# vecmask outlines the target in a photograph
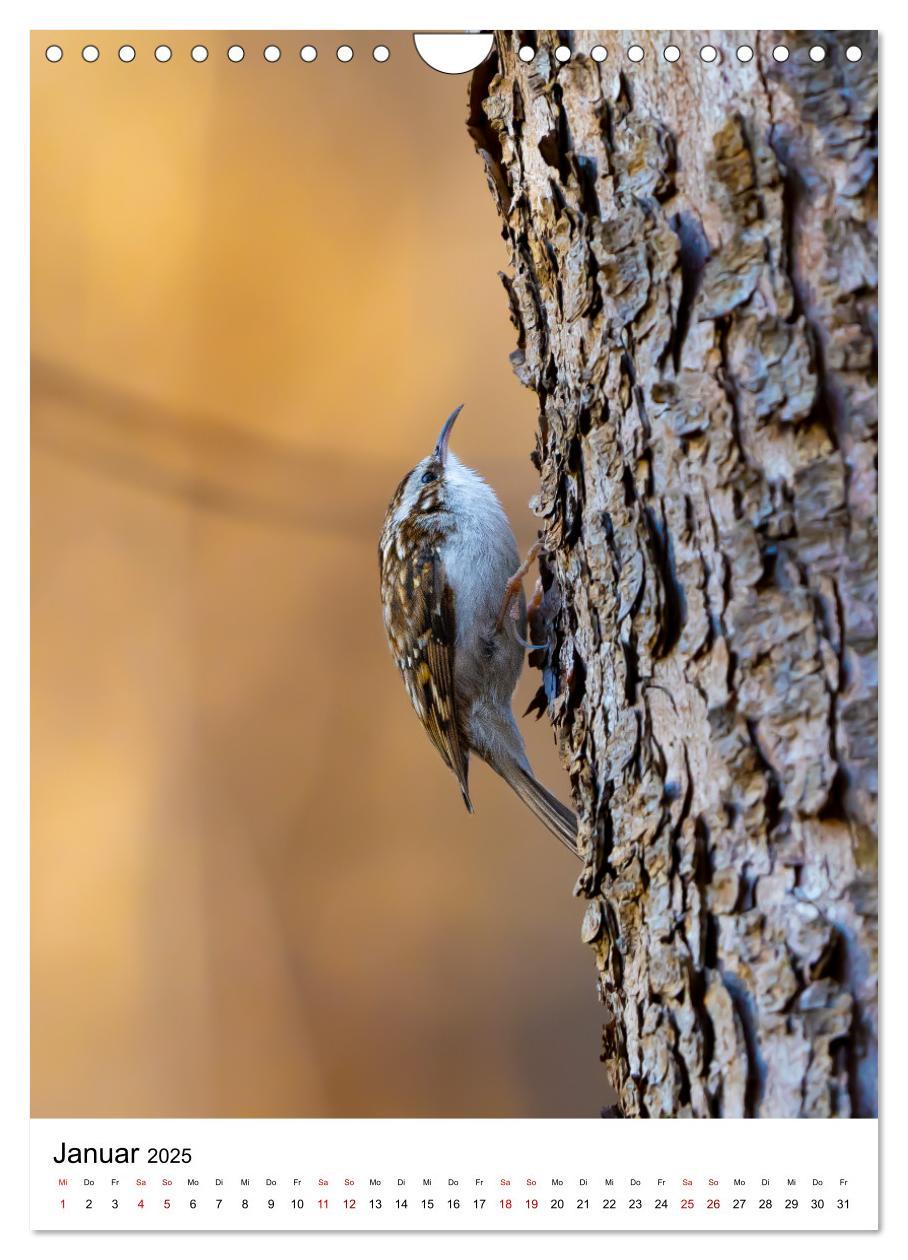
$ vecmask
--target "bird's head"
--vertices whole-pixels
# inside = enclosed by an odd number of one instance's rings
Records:
[[[395,496],[395,515],[401,518],[411,515],[432,514],[446,509],[448,481],[461,473],[462,465],[449,450],[451,431],[464,404],[460,404],[450,415],[445,422],[432,451],[417,464],[402,481]]]

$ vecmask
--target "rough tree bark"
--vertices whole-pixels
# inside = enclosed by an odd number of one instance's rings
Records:
[[[472,80],[470,126],[500,212],[514,270],[504,281],[518,335],[514,371],[539,397],[537,510],[547,551],[533,637],[550,645],[530,659],[544,671],[540,702],[552,719],[580,815],[585,862],[577,891],[589,899],[582,936],[593,946],[604,1005],[603,1058],[625,1116],[839,1116],[876,1114],[876,261],[876,41],[872,33],[640,32],[504,32]],[[530,65],[516,55],[523,42],[538,48]],[[698,57],[707,42],[720,51],[713,65]],[[743,43],[757,54],[748,66],[734,56]],[[625,57],[632,42],[645,49],[639,65]],[[816,43],[829,51],[818,65],[806,53]],[[587,55],[597,43],[609,49],[604,64]],[[681,49],[675,65],[661,56],[667,43]],[[772,59],[779,43],[792,49],[787,63]],[[553,54],[561,42],[573,49],[564,65]],[[843,55],[849,44],[864,52],[854,64]]]

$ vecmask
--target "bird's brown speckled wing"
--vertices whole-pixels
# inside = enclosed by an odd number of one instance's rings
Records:
[[[453,591],[446,580],[443,563],[434,547],[423,547],[401,558],[392,546],[382,562],[385,622],[390,644],[414,708],[443,759],[456,775],[468,810],[472,812],[468,786],[468,752],[457,710],[454,680],[454,653],[456,629]]]

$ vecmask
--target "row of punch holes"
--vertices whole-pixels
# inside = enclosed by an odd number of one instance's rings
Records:
[[[708,64],[720,61],[720,52],[715,46],[707,44],[700,47],[699,58]],[[738,61],[747,64],[755,58],[755,51],[750,45],[741,45],[734,51]],[[640,63],[646,55],[642,46],[633,43],[625,51],[626,57],[633,63]],[[230,45],[225,53],[229,61],[237,63],[245,59],[246,51],[241,45]],[[96,45],[88,44],[81,49],[82,60],[95,63],[102,55]],[[817,43],[809,48],[808,57],[818,64],[827,58],[828,49]],[[262,54],[265,60],[273,63],[280,60],[283,51],[277,45],[271,44],[264,48]],[[172,59],[173,53],[171,47],[161,44],[154,49],[154,58],[164,64]],[[208,60],[210,50],[203,45],[194,45],[190,52],[192,60],[199,63]],[[669,44],[662,51],[663,59],[671,64],[680,60],[681,51],[677,46]],[[353,59],[355,51],[348,45],[341,45],[335,51],[336,59],[345,64]],[[315,46],[308,44],[300,49],[299,56],[303,62],[314,62],[319,53]],[[389,60],[390,50],[384,45],[376,45],[372,50],[372,58],[380,64]],[[776,45],[771,52],[776,62],[787,62],[792,51],[785,45]],[[123,62],[133,62],[137,55],[134,46],[124,45],[118,49],[118,57]],[[63,59],[63,49],[55,44],[47,47],[45,54],[48,61],[55,63]],[[517,54],[524,63],[533,62],[537,51],[530,45],[522,45]],[[609,55],[604,45],[597,45],[590,50],[591,59],[600,63],[606,61]],[[862,48],[851,44],[844,50],[847,61],[856,62],[862,58]],[[565,44],[555,48],[554,57],[562,64],[570,60],[572,52]]]
[[[247,51],[242,45],[229,45],[226,51],[227,60],[236,63],[243,61]],[[275,63],[281,59],[282,50],[278,45],[268,44],[262,51],[262,55],[267,62]],[[83,61],[93,63],[100,59],[100,51],[96,45],[90,44],[80,49]],[[210,55],[208,47],[202,44],[191,47],[190,56],[193,61],[199,63],[205,62]],[[161,63],[169,62],[173,56],[173,50],[168,45],[162,44],[154,48],[154,58]],[[300,47],[299,56],[303,62],[311,63],[317,59],[318,51],[315,46],[308,44]],[[135,47],[127,44],[117,50],[118,60],[128,63],[134,61],[137,55]],[[372,50],[372,58],[379,63],[388,62],[391,52],[386,45],[376,45]],[[335,51],[336,59],[345,64],[354,58],[354,50],[348,45],[341,45]],[[56,63],[63,59],[63,49],[58,45],[49,45],[44,52],[48,61]]]
[[[714,45],[706,44],[699,48],[699,59],[708,64],[720,61],[720,51]],[[750,63],[755,57],[755,50],[749,45],[739,45],[734,52],[739,62]],[[634,63],[642,62],[647,52],[638,44],[632,44],[625,51],[627,59]],[[829,53],[825,46],[817,44],[809,47],[808,54],[811,61],[818,63],[824,61]],[[674,63],[681,59],[681,50],[675,45],[669,44],[661,50],[665,62]],[[772,58],[780,63],[788,60],[792,51],[785,45],[777,45],[772,50]],[[602,45],[595,45],[589,53],[593,60],[600,63],[608,60],[608,50]],[[518,56],[526,63],[532,62],[537,52],[531,45],[522,45],[518,51]],[[564,63],[571,59],[572,52],[566,45],[560,45],[555,49],[554,56],[559,62]],[[862,58],[862,49],[856,45],[849,45],[845,51],[846,59],[855,63]]]

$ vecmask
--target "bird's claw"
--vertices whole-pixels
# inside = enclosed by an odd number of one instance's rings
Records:
[[[526,650],[531,652],[545,649],[546,644],[535,644],[516,633],[515,632],[515,637],[518,643]]]
[[[506,584],[504,596],[496,623],[496,631],[500,633],[503,629],[504,621],[509,611],[516,622],[520,613],[512,605],[522,586],[523,578],[538,555],[542,547],[542,540],[538,538],[530,549],[524,562]]]

